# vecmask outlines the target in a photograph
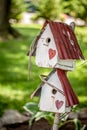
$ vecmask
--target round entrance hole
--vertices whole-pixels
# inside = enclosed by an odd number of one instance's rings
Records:
[[[46,43],[50,43],[51,39],[52,38],[46,38]]]
[[[54,94],[54,96],[57,92],[57,90],[56,89],[52,89],[52,94]]]

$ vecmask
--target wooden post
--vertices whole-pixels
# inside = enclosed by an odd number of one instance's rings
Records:
[[[58,126],[59,118],[59,113],[55,113],[54,122],[53,126],[53,130],[58,130]]]

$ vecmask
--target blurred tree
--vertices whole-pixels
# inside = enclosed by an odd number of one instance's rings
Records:
[[[13,27],[12,29],[10,21],[11,17],[13,19],[18,19],[18,17],[21,12],[19,6],[16,6],[20,4],[16,4],[20,1],[22,0],[0,0],[0,36],[2,39],[6,39],[10,37],[8,36],[12,36],[11,35],[16,38],[20,36],[21,36],[19,32],[17,32]]]
[[[11,6],[9,18],[13,19],[17,21],[19,21],[22,17],[22,12],[26,11],[25,10],[25,7],[24,0],[11,0]]]
[[[48,19],[53,20],[57,19],[59,14],[59,5],[58,4],[59,0],[36,0],[38,1],[33,0],[32,1],[36,8],[37,12],[36,13],[36,17],[35,15],[34,20],[36,20],[40,18]]]
[[[87,0],[60,0],[60,3],[61,7],[60,5],[61,11],[61,13],[65,13],[70,15],[76,18],[80,18],[86,21],[87,23]]]
[[[76,18],[80,18],[86,21],[87,21],[87,0],[79,0],[81,1],[77,0],[36,0],[38,1],[34,0],[31,0],[33,4],[34,5],[35,5],[37,11],[35,16],[34,19],[35,20],[39,19],[37,18],[42,18],[47,19],[54,20],[62,16],[60,15],[65,13],[71,15],[71,16]]]

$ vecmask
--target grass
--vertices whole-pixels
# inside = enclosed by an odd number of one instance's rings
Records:
[[[31,94],[38,85],[41,82],[39,78],[39,74],[45,73],[49,72],[49,69],[39,68],[35,65],[34,58],[32,58],[32,62],[31,77],[29,81],[28,78],[28,58],[26,55],[29,49],[29,47],[32,41],[40,29],[40,25],[22,25],[16,24],[18,25],[14,25],[14,29],[15,28],[22,33],[23,37],[23,39],[12,39],[8,41],[2,42],[0,42],[0,115],[2,115],[5,110],[8,109],[16,109],[20,111],[21,112],[23,112],[23,107],[27,102],[32,101],[38,102],[39,99],[35,98],[34,97],[31,101],[30,96]],[[80,101],[80,105],[77,107],[87,107],[87,86],[86,88],[87,80],[87,63],[81,65],[82,62],[83,64],[83,61],[79,61],[81,62],[77,62],[77,67],[75,71],[71,73],[70,71],[68,74],[68,76],[72,85],[73,88],[78,96],[78,97]],[[76,29],[76,34],[78,38],[78,40],[82,50],[85,57],[86,59],[87,57],[87,27],[84,27],[80,28],[80,27]]]

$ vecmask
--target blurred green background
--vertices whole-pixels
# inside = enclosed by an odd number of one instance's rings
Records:
[[[38,102],[39,99],[37,98],[30,99],[30,95],[39,84],[41,82],[39,78],[40,73],[41,74],[48,74],[50,70],[48,69],[42,68],[38,68],[35,64],[34,57],[32,57],[31,62],[32,67],[31,68],[31,77],[29,81],[28,78],[28,58],[27,53],[32,42],[34,38],[40,30],[42,26],[42,22],[41,24],[37,22],[37,20],[42,18],[44,22],[45,19],[55,20],[59,20],[64,21],[65,17],[62,17],[67,15],[62,15],[62,14],[66,14],[71,17],[76,21],[77,17],[84,21],[82,25],[82,23],[76,26],[75,33],[82,51],[85,58],[85,61],[77,61],[76,70],[73,72],[68,72],[68,76],[72,85],[72,86],[78,97],[80,101],[80,106],[79,104],[78,109],[85,107],[87,107],[87,59],[87,28],[86,23],[87,15],[85,16],[86,5],[86,1],[84,0],[79,1],[79,3],[75,0],[68,1],[64,0],[56,1],[58,0],[51,0],[50,3],[49,2],[49,0],[43,0],[45,1],[38,0],[37,2],[31,1],[11,0],[11,6],[9,7],[10,9],[7,21],[11,28],[15,30],[15,33],[17,33],[17,35],[13,35],[10,31],[6,31],[8,29],[6,26],[2,31],[2,25],[0,22],[0,117],[6,109],[16,109],[22,112],[24,111],[23,107],[27,102],[32,101]],[[33,14],[32,20],[34,20],[32,22],[27,24],[23,22],[21,22],[23,12],[27,12],[30,16],[30,14]],[[81,9],[84,10],[82,14],[82,12],[77,10],[81,5]],[[61,2],[61,7],[57,4],[55,3],[57,2]],[[2,0],[0,2],[0,7],[3,3]],[[72,8],[68,6],[72,3]],[[49,5],[50,6],[46,6],[46,5],[48,1]],[[3,6],[7,7],[5,2]],[[3,16],[5,15],[2,16],[1,12],[0,11],[0,16],[5,17]],[[76,10],[76,12],[74,8],[78,8]],[[5,34],[4,31],[3,31],[5,28]],[[43,10],[42,12],[40,11]]]

